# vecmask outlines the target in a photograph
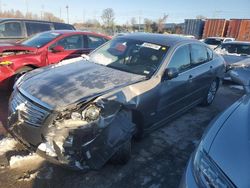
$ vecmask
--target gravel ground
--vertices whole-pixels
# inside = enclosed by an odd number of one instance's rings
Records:
[[[72,171],[50,164],[35,154],[30,154],[21,147],[11,138],[7,138],[4,130],[1,125],[6,123],[7,104],[9,93],[0,93],[0,145],[3,149],[0,148],[0,187],[48,187],[72,187],[104,187],[121,187],[125,188],[138,187],[147,187],[152,188],[167,187],[174,188],[178,186],[182,174],[190,155],[198,143],[204,131],[212,119],[218,114],[225,109],[240,97],[243,93],[242,89],[237,87],[230,87],[228,83],[220,88],[213,104],[208,107],[197,107],[192,109],[174,121],[155,131],[141,140],[134,143],[132,149],[132,158],[125,166],[118,166],[110,164],[105,165],[101,170],[84,173]]]

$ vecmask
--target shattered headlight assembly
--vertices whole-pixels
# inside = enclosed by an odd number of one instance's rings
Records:
[[[196,181],[200,187],[209,188],[235,188],[235,186],[234,185],[222,171],[212,159],[202,147],[200,146],[197,150],[194,157],[193,162],[193,169]]]
[[[98,119],[100,117],[101,109],[101,108],[93,104],[90,105],[84,109],[81,113],[79,112],[74,112],[71,114],[71,118],[74,120],[84,120],[88,122],[94,121]]]

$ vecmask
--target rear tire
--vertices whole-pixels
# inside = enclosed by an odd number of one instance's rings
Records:
[[[130,160],[131,154],[131,139],[129,140],[121,146],[118,150],[112,157],[110,160],[111,163],[116,164],[124,165],[125,164]]]
[[[213,80],[209,87],[209,88],[205,97],[204,98],[203,102],[200,104],[203,106],[207,106],[211,105],[216,95],[217,89],[218,91],[219,82],[216,78],[215,80]]]

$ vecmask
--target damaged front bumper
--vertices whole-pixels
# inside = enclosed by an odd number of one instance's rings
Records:
[[[26,122],[22,117],[22,110],[17,110],[10,113],[9,117],[8,126],[7,128],[12,135],[29,149],[37,153],[51,162],[56,164],[60,164],[75,169],[83,170],[97,169],[101,168],[127,141],[131,139],[135,131],[135,126],[132,122],[131,112],[125,110],[119,109],[116,113],[111,116],[101,116],[95,121],[89,122],[82,120],[77,121],[70,119],[58,118],[58,114],[53,114],[45,120],[43,125],[36,127]]]

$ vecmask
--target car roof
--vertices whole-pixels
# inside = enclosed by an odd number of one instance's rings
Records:
[[[5,21],[17,21],[15,20],[20,21],[29,21],[38,22],[53,23],[58,23],[67,25],[71,25],[70,24],[59,22],[50,21],[42,20],[27,19],[23,18],[2,18],[1,17],[0,22]]]
[[[74,30],[48,30],[50,31],[46,31],[42,33],[56,33],[64,35],[79,34],[86,34],[84,35],[89,34],[99,36],[109,38],[109,37],[103,34],[101,34],[93,32],[84,31]]]
[[[250,45],[250,42],[244,41],[229,41],[227,42],[222,43],[225,44],[239,44],[246,45],[244,44]]]
[[[143,41],[151,43],[158,44],[164,46],[172,46],[176,45],[176,44],[181,42],[188,41],[198,42],[199,41],[195,39],[191,39],[186,37],[177,36],[168,34],[161,34],[143,33],[132,33],[134,34],[129,34],[122,36],[116,37],[119,38],[125,38],[137,40]]]

